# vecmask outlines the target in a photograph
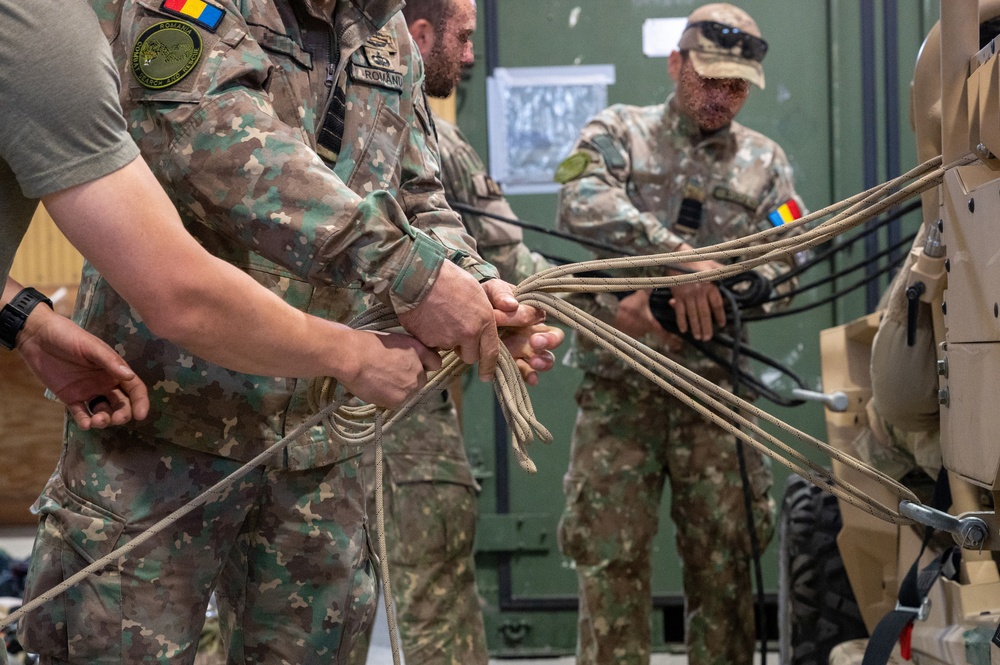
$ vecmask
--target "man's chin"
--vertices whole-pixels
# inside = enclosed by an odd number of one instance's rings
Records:
[[[722,129],[727,126],[732,122],[733,116],[727,113],[708,112],[697,115],[698,124],[703,131],[712,132]]]
[[[428,96],[435,98],[446,98],[451,95],[454,90],[457,81],[450,83],[439,81],[433,82],[428,79],[425,82],[425,89]]]
[[[425,74],[424,87],[427,94],[432,97],[439,98],[445,98],[451,95],[460,80],[462,71],[460,68],[456,71],[447,69],[429,62]]]

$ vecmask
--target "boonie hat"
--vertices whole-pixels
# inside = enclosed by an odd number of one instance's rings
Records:
[[[761,38],[760,30],[754,20],[745,11],[726,3],[711,3],[698,8],[689,15],[687,24],[678,45],[679,49],[688,53],[696,72],[704,78],[738,78],[746,80],[764,90],[765,80],[761,63],[767,51],[767,42]]]

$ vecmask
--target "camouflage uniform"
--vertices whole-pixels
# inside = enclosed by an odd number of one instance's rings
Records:
[[[480,209],[501,217],[516,218],[500,187],[489,175],[483,162],[456,125],[435,117],[435,121],[441,154],[442,179],[448,199]],[[533,274],[549,267],[548,260],[524,246],[522,228],[489,217],[463,212],[462,217],[465,227],[476,241],[480,255],[497,268],[502,278],[516,285]]]
[[[325,12],[308,0],[221,2],[221,22],[212,29],[151,2],[94,1],[123,73],[122,106],[134,138],[178,208],[189,230],[215,255],[238,266],[295,307],[332,320],[346,321],[359,309],[361,288],[402,311],[419,301],[448,257],[484,279],[496,272],[477,257],[457,215],[446,209],[437,173],[436,148],[422,90],[423,68],[398,10],[403,2],[348,0],[327,3]],[[267,465],[165,534],[143,552],[22,622],[25,644],[52,663],[191,662],[211,588],[216,585],[231,662],[341,663],[374,609],[357,449],[348,448],[316,427]],[[35,595],[136,534],[144,527],[279,439],[311,414],[308,381],[245,375],[214,366],[151,334],[127,305],[90,266],[85,268],[76,314],[81,324],[116,347],[150,389],[151,417],[112,431],[82,432],[69,428],[62,465],[37,503],[41,522],[28,595]],[[195,67],[173,84],[159,87],[155,75],[186,61]]]
[[[671,514],[677,528],[677,545],[683,564],[686,605],[686,638],[690,662],[697,665],[751,663],[755,622],[748,566],[750,549],[735,440],[586,340],[577,338],[568,361],[586,371],[577,398],[579,409],[568,472],[563,482],[568,501],[558,530],[561,551],[575,561],[580,588],[578,663],[648,663],[650,651],[651,548],[664,481],[669,478],[672,493]],[[559,168],[565,183],[560,196],[560,224],[577,234],[649,254],[675,251],[682,242],[698,247],[735,239],[770,227],[769,212],[796,197],[787,158],[776,143],[736,123],[705,138],[671,97],[666,104],[640,108],[616,105],[600,113],[583,129],[573,155]],[[768,544],[773,531],[770,468],[757,452],[745,449],[760,546]],[[675,354],[650,336],[641,341],[722,386],[730,375],[688,346]],[[583,299],[582,305],[606,321],[613,322],[618,299],[610,294]],[[675,223],[684,198],[701,202],[700,225]],[[794,258],[757,269],[770,277],[793,267]]]
[[[403,653],[407,661],[424,665],[485,665],[489,659],[475,578],[474,553],[477,485],[467,459],[456,407],[447,392],[427,399],[412,416],[384,436],[385,469],[384,498],[389,566]],[[498,185],[489,176],[482,161],[454,124],[435,117],[442,168],[442,179],[448,199],[508,217],[515,217]],[[463,212],[462,218],[481,255],[498,269],[502,278],[515,284],[548,265],[544,259],[524,246],[519,227]],[[368,639],[360,640],[350,657],[353,665],[363,665],[367,655]],[[374,456],[367,451],[363,462],[368,480],[374,477]],[[374,487],[369,483],[368,510],[370,525],[374,528]]]
[[[475,539],[477,485],[467,458],[454,401],[445,393],[430,396],[405,422],[384,436],[385,470],[383,482],[387,554],[402,650],[407,662],[434,665],[486,665],[489,659],[475,576],[473,544]],[[374,456],[367,450],[362,463],[368,491],[368,515],[373,540],[378,537],[375,529]],[[355,665],[365,664],[370,634],[357,643],[349,661]]]

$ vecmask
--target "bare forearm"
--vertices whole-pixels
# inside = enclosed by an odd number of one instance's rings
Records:
[[[336,374],[341,368],[344,336],[352,331],[295,310],[237,268],[208,254],[186,231],[172,205],[142,160],[101,179],[45,198],[46,207],[62,231],[107,280],[129,302],[153,332],[210,361],[234,370],[261,375],[298,377]]]
[[[1,295],[0,296],[0,307],[9,303],[14,296],[23,288],[20,284],[8,276]]]
[[[213,269],[213,280],[175,286],[175,291],[164,297],[171,303],[165,308],[175,312],[172,316],[159,315],[151,328],[157,335],[169,339],[196,355],[233,370],[258,375],[296,377],[330,376],[341,377],[354,370],[346,365],[351,361],[352,336],[361,334],[344,326],[296,310],[262,287],[246,274],[220,261]]]
[[[179,318],[165,322],[161,316],[159,325],[166,327],[153,331],[174,341],[197,355],[241,372],[269,376],[303,377],[332,376],[349,392],[367,402],[387,407],[396,407],[426,382],[425,370],[439,369],[441,363],[437,354],[407,335],[363,332],[295,310],[240,271],[223,262],[210,282],[200,281],[175,290],[172,296],[178,299]],[[198,305],[184,307],[186,301]],[[229,296],[234,293],[241,294],[237,299]]]

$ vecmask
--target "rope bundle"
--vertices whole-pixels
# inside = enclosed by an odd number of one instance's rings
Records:
[[[885,506],[859,488],[834,478],[829,471],[757,424],[756,419],[772,425],[799,442],[821,452],[855,470],[901,499],[920,504],[913,492],[882,473],[755,407],[563,300],[554,294],[616,292],[663,288],[700,281],[727,279],[779,258],[820,245],[892,207],[939,184],[946,170],[975,161],[971,156],[945,167],[937,157],[890,181],[780,227],[705,248],[667,254],[590,261],[551,268],[526,279],[515,290],[521,302],[539,308],[621,358],[623,362],[727,432],[847,502],[895,525],[913,523],[898,512],[898,506]],[[451,351],[425,386],[396,411],[348,404],[352,399],[331,379],[314,382],[309,401],[318,412],[255,459],[131,541],[36,598],[0,622],[1,629],[96,572],[128,555],[131,551],[196,508],[221,493],[255,467],[261,465],[315,425],[324,424],[330,436],[348,444],[376,444],[376,496],[382,578],[395,664],[399,661],[392,611],[384,538],[384,516],[382,510],[382,432],[390,429],[430,394],[440,392],[467,366]],[[512,434],[512,446],[519,465],[529,473],[537,470],[525,448],[535,438],[551,443],[553,437],[535,416],[524,381],[510,352],[502,345],[493,386]],[[739,257],[744,259],[714,270],[658,277],[596,277],[579,275],[598,271],[677,267],[687,262],[712,260],[721,262]],[[384,330],[398,325],[390,308],[377,305],[350,324],[360,330]],[[803,232],[786,238],[789,229]],[[0,656],[6,663],[6,649]]]

